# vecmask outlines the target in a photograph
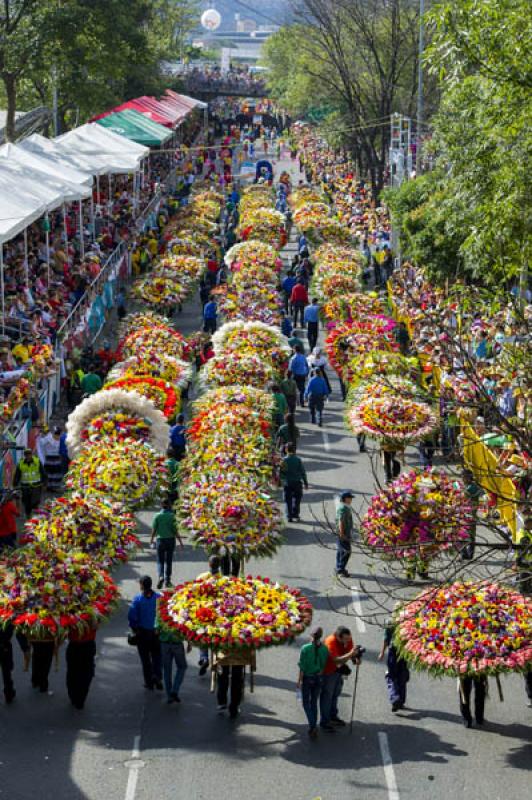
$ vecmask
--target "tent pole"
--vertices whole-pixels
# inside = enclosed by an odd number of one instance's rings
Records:
[[[50,287],[50,225],[48,212],[46,212],[45,219],[45,241],[46,245],[47,267],[47,286]]]
[[[80,250],[81,258],[83,261],[85,255],[84,240],[83,214],[82,207],[82,201],[80,198],[79,203],[79,218],[80,240]]]
[[[25,261],[25,273],[26,283],[29,289],[29,274],[28,251],[28,236],[27,227],[24,230],[24,239]]]
[[[95,209],[93,192],[91,190],[91,207],[90,212],[91,216],[92,238],[93,243],[96,239],[95,222]]]
[[[2,321],[2,334],[6,333],[5,332],[5,300],[4,277],[4,271],[3,248],[3,241],[0,245],[0,277],[1,299]]]
[[[63,204],[62,208],[63,212],[63,225],[64,229],[65,247],[65,252],[68,261],[68,249],[69,243],[67,223],[67,217],[66,204]]]

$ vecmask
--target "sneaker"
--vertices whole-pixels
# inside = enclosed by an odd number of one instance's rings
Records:
[[[158,580],[157,584],[157,588],[158,590],[162,589],[164,581],[162,578]]]
[[[219,704],[217,707],[217,709],[218,713],[223,713],[226,709],[227,711],[227,704]]]
[[[181,701],[178,695],[174,692],[172,692],[170,696],[172,698],[173,702],[180,703]]]
[[[167,697],[166,703],[169,705],[174,703],[175,701],[173,696],[171,695]]]
[[[172,588],[173,586],[173,585],[170,579],[169,579],[165,581],[165,588]]]
[[[329,723],[325,723],[327,724],[323,724],[320,726],[323,731],[331,733],[335,732],[335,729],[333,725]]]
[[[209,665],[208,662],[205,662],[201,664],[199,672],[199,676],[201,677],[205,675],[207,671]]]
[[[333,725],[337,727],[345,727],[346,725],[345,721],[337,717],[331,719],[331,725]]]
[[[397,712],[401,707],[401,703],[398,701],[396,701],[392,703],[392,707],[391,709],[393,713]]]

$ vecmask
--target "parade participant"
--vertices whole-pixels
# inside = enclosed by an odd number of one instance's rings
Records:
[[[319,371],[326,383],[330,394],[332,390],[326,370],[327,364],[327,359],[323,354],[322,347],[315,346],[307,359],[309,367]]]
[[[285,377],[280,384],[280,388],[286,398],[290,414],[295,414],[296,409],[298,388],[290,370],[288,370]]]
[[[164,584],[167,588],[171,587],[172,563],[176,540],[177,539],[182,550],[184,548],[183,543],[178,531],[176,519],[170,500],[168,499],[164,501],[162,510],[157,513],[153,519],[152,532],[150,542],[151,547],[157,537],[157,543],[158,579],[157,589],[161,589]]]
[[[38,458],[44,466],[44,468],[47,478],[47,486],[49,491],[54,492],[60,491],[64,473],[63,466],[63,459],[61,453],[61,430],[59,426],[55,426],[52,432],[42,432],[38,438],[36,446]]]
[[[169,478],[169,484],[168,499],[172,507],[178,498],[180,477],[179,465],[179,461],[175,458],[175,454],[173,448],[169,447],[166,454],[167,455],[166,466]]]
[[[282,320],[281,326],[281,330],[282,334],[288,338],[291,336],[293,329],[293,325],[292,321],[290,317],[285,315]]]
[[[488,683],[486,675],[475,675],[473,676],[465,676],[458,679],[458,689],[460,706],[460,710],[463,718],[464,725],[467,729],[472,727],[473,719],[470,706],[471,694],[474,688],[474,698],[475,720],[478,725],[484,725],[484,710],[486,697],[488,694]]]
[[[291,304],[291,297],[292,291],[297,282],[294,272],[290,270],[287,274],[282,283],[282,287],[284,299],[284,304],[285,312],[287,315],[293,310]]]
[[[327,732],[334,732],[335,727],[344,727],[346,723],[339,717],[338,702],[343,686],[343,678],[351,673],[347,665],[350,660],[356,664],[360,664],[359,650],[353,642],[350,630],[344,626],[339,626],[334,633],[327,637],[324,642],[328,652],[328,658],[323,672],[322,683],[322,689],[320,697],[320,727]]]
[[[288,412],[285,416],[284,420],[284,424],[279,427],[276,438],[276,444],[283,454],[284,456],[287,451],[287,447],[290,443],[294,448],[295,453],[297,449],[297,443],[300,436],[300,432],[298,428],[295,424],[295,417],[293,413]]]
[[[204,326],[203,327],[204,332],[209,333],[215,333],[217,326],[217,305],[212,296],[205,305],[203,311]]]
[[[284,490],[284,497],[286,505],[288,523],[289,522],[295,521],[300,522],[300,506],[303,494],[303,485],[307,491],[309,487],[305,468],[301,459],[295,455],[295,448],[291,443],[287,447],[287,454],[281,464],[280,472]]]
[[[288,404],[285,396],[277,383],[272,386],[272,392],[274,400],[274,423],[277,429],[283,424],[283,421],[288,409]]]
[[[328,648],[322,643],[323,631],[320,626],[311,632],[311,642],[304,645],[301,649],[298,665],[299,669],[297,688],[301,690],[303,707],[309,724],[308,734],[312,739],[317,737],[318,704],[322,689],[322,675],[329,657]]]
[[[325,400],[328,396],[329,392],[327,385],[324,379],[320,374],[318,370],[312,370],[309,381],[305,390],[304,397],[308,402],[311,422],[321,427],[323,423],[323,411]]]
[[[319,320],[319,312],[318,299],[313,297],[312,303],[304,308],[304,322],[307,327],[307,336],[310,350],[314,349],[317,343],[318,338]]]
[[[0,555],[4,549],[11,548],[16,545],[17,531],[17,517],[21,515],[17,499],[17,494],[10,490],[0,492]]]
[[[0,627],[0,666],[2,674],[3,684],[3,690],[6,704],[10,704],[14,700],[16,693],[12,676],[14,665],[12,644],[13,626],[8,624],[4,627]]]
[[[336,574],[345,577],[350,577],[346,568],[351,554],[351,546],[353,530],[354,526],[351,505],[354,495],[349,491],[344,491],[340,496],[341,501],[336,512],[337,538],[336,569],[335,570]]]
[[[139,581],[141,591],[133,599],[128,612],[128,623],[134,633],[134,642],[137,647],[142,666],[144,679],[144,688],[151,690],[155,689],[163,690],[160,643],[155,630],[156,610],[157,600],[160,595],[152,589],[152,577],[145,575]]]
[[[288,339],[288,343],[294,353],[297,346],[301,347],[301,353],[304,353],[304,345],[303,340],[299,338],[294,331]]]
[[[382,661],[387,650],[387,671],[385,676],[388,689],[389,700],[392,705],[392,712],[396,712],[405,706],[407,693],[407,685],[410,676],[407,663],[399,654],[392,640],[393,638],[394,626],[392,621],[389,621],[385,627],[384,636],[380,652],[377,660]]]
[[[32,687],[39,690],[40,693],[52,695],[52,692],[48,692],[49,684],[49,675],[54,657],[57,653],[58,649],[58,641],[50,637],[50,639],[28,640],[31,650],[31,662],[32,670],[31,679]]]
[[[66,651],[66,662],[67,666],[66,679],[67,692],[72,705],[79,710],[83,709],[95,671],[96,639],[96,628],[92,627],[82,632],[72,631],[69,635],[69,639]]]
[[[95,363],[90,363],[89,370],[82,378],[80,383],[82,392],[86,395],[91,395],[101,390],[103,384],[102,379],[96,371]]]
[[[302,279],[299,279],[293,288],[290,297],[290,302],[293,308],[293,318],[294,326],[297,327],[299,317],[302,328],[304,324],[304,309],[308,302],[308,292]]]
[[[167,630],[161,628],[158,632],[161,649],[162,663],[164,686],[167,698],[167,704],[177,703],[181,702],[179,692],[186,673],[187,663],[185,649],[183,642],[179,640]],[[172,677],[173,667],[174,663],[176,668],[175,675]],[[187,649],[187,653],[192,650],[190,643]]]
[[[306,378],[309,373],[309,367],[306,358],[300,345],[295,345],[295,352],[289,362],[289,369],[294,378],[298,388],[300,405],[303,407],[305,406],[305,398],[304,398]]]
[[[209,570],[198,575],[196,580],[200,580],[215,575],[219,575],[221,572],[221,560],[218,554],[214,554],[209,557],[208,562]],[[199,676],[205,675],[209,665],[209,651],[206,649],[200,649],[198,665],[200,667]]]
[[[170,427],[170,444],[174,452],[175,458],[179,461],[183,459],[186,453],[186,427],[184,414],[180,413],[178,416],[175,424]]]
[[[43,485],[46,485],[46,475],[42,463],[29,447],[24,452],[24,456],[17,466],[14,475],[14,487],[21,487],[22,502],[27,518],[31,516],[33,509],[39,505],[41,498]]]

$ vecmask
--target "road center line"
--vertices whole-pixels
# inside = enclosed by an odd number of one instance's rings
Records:
[[[140,753],[140,735],[136,735],[134,738],[133,747],[131,754],[131,761],[128,766],[128,780],[126,789],[125,800],[135,800],[139,771],[143,764],[139,759]]]
[[[400,800],[400,797],[398,789],[390,751],[388,737],[386,733],[382,731],[378,733],[379,744],[384,771],[388,792],[388,800]]]
[[[363,612],[361,602],[361,595],[359,589],[355,586],[351,587],[352,602],[353,608],[355,612],[355,622],[358,632],[363,633],[366,631],[366,626],[364,621],[362,618]]]
[[[322,430],[323,443],[325,451],[329,452],[331,449],[329,438],[329,437],[326,431]]]

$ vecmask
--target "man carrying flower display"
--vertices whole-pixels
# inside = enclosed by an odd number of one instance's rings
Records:
[[[354,524],[351,507],[352,500],[354,496],[351,492],[345,491],[340,496],[341,501],[337,508],[336,517],[337,531],[338,537],[337,542],[336,565],[336,574],[345,577],[350,577],[346,568],[351,554],[351,544]]]
[[[473,676],[466,676],[458,679],[458,686],[460,705],[460,709],[464,722],[465,727],[471,728],[473,720],[470,707],[470,701],[473,688],[475,693],[474,701],[475,715],[475,720],[478,725],[484,725],[484,709],[488,686],[486,675],[475,675]]]
[[[308,489],[308,482],[305,468],[301,459],[295,453],[296,448],[291,443],[287,447],[287,455],[283,460],[281,464],[281,477],[284,489],[284,496],[286,505],[288,522],[299,521],[300,515],[300,505],[303,493],[303,485]]]
[[[177,523],[170,499],[164,501],[162,510],[156,514],[153,521],[150,545],[153,545],[154,539],[157,538],[157,546],[158,574],[159,578],[157,586],[158,589],[162,588],[163,582],[167,588],[171,587],[172,563],[176,540],[178,540],[182,550],[183,544],[177,528]]]

